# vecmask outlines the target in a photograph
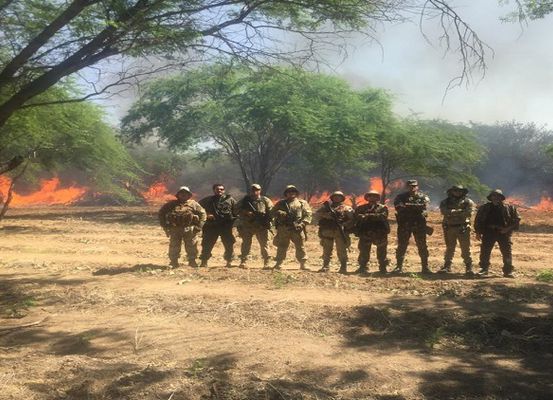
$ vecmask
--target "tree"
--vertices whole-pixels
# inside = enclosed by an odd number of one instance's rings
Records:
[[[88,177],[88,183],[97,190],[105,191],[124,200],[128,200],[130,196],[123,187],[126,182],[136,178],[137,168],[122,144],[116,139],[113,129],[103,121],[103,113],[99,108],[91,104],[85,102],[72,104],[47,106],[22,110],[13,116],[0,130],[4,138],[0,151],[0,158],[6,154],[26,154],[26,158],[20,166],[12,169],[12,177],[21,178],[24,170],[27,175],[32,177],[43,171],[60,171],[72,168],[84,172]],[[68,98],[73,95],[71,87],[63,88],[59,87],[48,91],[40,96],[41,101]]]
[[[468,77],[473,67],[484,67],[486,46],[445,0],[393,0],[387,1],[349,0],[345,1],[327,0],[257,0],[251,1],[223,0],[219,1],[205,0],[186,1],[178,0],[18,0],[0,0],[0,128],[19,109],[51,103],[74,101],[108,92],[122,84],[128,84],[152,72],[221,55],[252,61],[295,61],[302,64],[310,60],[317,49],[338,43],[334,35],[345,35],[354,31],[370,31],[375,22],[402,21],[412,16],[413,10],[418,8],[422,16],[434,17],[440,14],[448,48],[458,40],[457,50],[462,56],[461,79]],[[81,79],[91,84],[92,91],[78,98],[39,100],[38,96],[65,78],[83,72]],[[110,78],[105,86],[101,86],[107,66],[94,67],[100,62],[116,57],[122,66]],[[124,66],[124,60],[153,56],[155,60],[165,59],[142,68],[129,68]],[[303,48],[289,43],[304,43]],[[90,78],[95,71],[99,79]]]
[[[508,192],[526,193],[528,194],[535,193],[534,197],[547,189],[553,182],[553,161],[547,154],[547,146],[553,146],[553,132],[545,127],[539,126],[533,123],[523,123],[515,121],[499,122],[492,125],[472,123],[472,128],[478,140],[486,150],[487,156],[485,161],[476,171],[484,183],[495,187],[499,187]]]
[[[275,175],[292,154],[302,154],[314,163],[326,160],[329,164],[321,164],[320,168],[330,166],[339,159],[343,162],[355,159],[365,152],[372,137],[371,126],[366,123],[366,104],[343,80],[294,69],[263,68],[254,70],[217,66],[166,79],[161,79],[150,84],[139,101],[133,105],[128,114],[123,120],[123,134],[136,142],[155,135],[165,141],[170,148],[183,150],[200,143],[210,143],[223,151],[239,166],[246,189],[255,181],[268,190]]]
[[[484,156],[483,149],[476,140],[473,132],[468,127],[439,120],[429,120],[403,119],[405,120],[389,121],[389,125],[376,134],[377,149],[373,159],[378,166],[383,185],[382,199],[386,199],[386,192],[392,182],[398,179],[409,177],[420,177],[445,180],[467,185],[480,190],[481,186],[472,170]]]

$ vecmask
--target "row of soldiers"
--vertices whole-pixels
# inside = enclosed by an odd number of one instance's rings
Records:
[[[220,237],[223,244],[226,263],[230,268],[234,255],[234,243],[233,226],[236,226],[241,239],[240,267],[246,268],[253,238],[257,239],[260,246],[264,269],[270,269],[269,234],[275,226],[273,242],[277,249],[273,269],[280,270],[291,241],[294,245],[296,258],[302,270],[306,269],[307,255],[305,249],[307,238],[306,226],[312,222],[312,211],[308,202],[299,198],[300,192],[293,184],[285,188],[282,199],[275,204],[267,197],[262,195],[260,184],[251,185],[250,192],[238,202],[226,192],[223,184],[214,184],[213,189],[214,194],[197,202],[191,199],[192,193],[187,186],[180,187],[176,195],[176,199],[165,204],[159,211],[160,224],[170,239],[169,248],[170,264],[178,268],[182,244],[184,243],[189,265],[197,268],[199,232],[202,232],[200,267],[207,267],[214,246]],[[350,234],[358,236],[358,273],[367,274],[371,248],[374,244],[380,274],[388,273],[388,238],[390,231],[388,207],[380,202],[380,192],[370,191],[364,195],[365,203],[355,208],[345,204],[346,196],[337,190],[315,213],[319,228],[318,233],[323,251],[321,272],[328,272],[334,246],[340,263],[339,273],[347,273]],[[503,276],[513,278],[512,248],[511,235],[519,227],[520,217],[515,206],[505,203],[505,197],[500,190],[494,190],[487,197],[487,203],[478,208],[474,225],[477,240],[481,241],[479,270],[478,275],[485,277],[488,273],[492,248],[497,242],[503,258]],[[408,180],[405,192],[398,194],[394,200],[397,224],[396,264],[393,273],[401,273],[410,238],[414,237],[421,263],[421,273],[431,274],[428,261],[427,235],[433,234],[433,228],[427,224],[428,196],[421,192],[417,180]],[[446,248],[443,267],[437,272],[444,273],[450,272],[457,242],[459,243],[467,277],[474,275],[470,245],[472,216],[475,210],[475,204],[468,196],[468,190],[462,186],[454,185],[447,192],[447,198],[440,203]]]

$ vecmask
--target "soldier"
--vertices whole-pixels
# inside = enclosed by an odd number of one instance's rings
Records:
[[[298,189],[293,185],[288,185],[285,189],[284,194],[284,198],[276,203],[271,212],[272,217],[274,218],[276,229],[276,235],[272,243],[277,247],[274,269],[280,269],[291,240],[294,244],[296,258],[300,264],[300,269],[303,270],[307,269],[305,265],[308,258],[305,251],[305,241],[307,240],[306,225],[310,223],[312,218],[312,212],[308,203],[304,200],[298,199],[299,193]]]
[[[517,208],[513,205],[504,203],[505,197],[500,189],[495,189],[486,198],[490,201],[478,208],[475,220],[475,225],[476,239],[481,240],[480,255],[480,269],[478,276],[487,276],[489,268],[491,252],[495,243],[497,242],[503,259],[503,277],[514,278],[513,272],[514,268],[512,262],[512,243],[511,238],[513,231],[519,230],[520,218]]]
[[[253,236],[256,237],[260,247],[265,269],[269,269],[268,239],[268,235],[271,228],[271,217],[270,212],[273,206],[272,201],[268,198],[261,195],[261,186],[258,184],[251,184],[250,193],[237,203],[235,212],[238,216],[238,232],[242,239],[241,250],[241,268],[247,268],[246,264],[247,258],[250,252]]]
[[[161,207],[158,214],[160,224],[166,234],[170,239],[168,255],[170,260],[170,265],[175,268],[179,267],[179,258],[183,241],[189,264],[192,267],[198,267],[196,260],[198,252],[197,246],[198,240],[198,235],[206,219],[206,212],[196,201],[191,200],[192,194],[190,190],[187,186],[181,186],[176,193],[176,200],[170,201]]]
[[[473,276],[470,243],[470,231],[471,217],[475,207],[474,203],[471,199],[467,198],[468,190],[462,186],[458,185],[453,185],[447,192],[447,198],[440,202],[440,211],[443,216],[442,226],[443,226],[446,249],[443,267],[437,272],[442,273],[447,273],[451,272],[452,261],[455,251],[457,240],[461,248],[461,253],[465,266],[465,275],[469,276]]]
[[[340,264],[339,273],[346,274],[347,272],[348,252],[351,242],[350,243],[349,231],[353,223],[353,209],[344,203],[346,198],[341,191],[334,191],[330,197],[330,202],[326,201],[323,206],[316,211],[316,215],[318,219],[319,230],[318,233],[323,251],[322,260],[323,258],[323,265],[319,272],[328,272],[334,243],[336,244],[336,251]]]
[[[368,265],[370,257],[370,251],[373,243],[376,247],[376,253],[379,266],[379,272],[385,275],[387,266],[389,262],[387,255],[388,234],[390,233],[390,228],[388,220],[388,207],[380,203],[380,193],[376,191],[372,190],[363,195],[367,203],[360,206],[355,210],[355,231],[359,238],[358,246],[359,254],[358,258],[359,268],[356,273],[364,274],[368,273]]]
[[[214,195],[205,198],[199,201],[207,213],[207,220],[203,228],[202,247],[202,251],[200,256],[201,262],[200,267],[207,267],[209,258],[211,258],[211,252],[218,238],[220,237],[224,247],[224,258],[226,262],[226,267],[230,268],[233,257],[235,240],[232,230],[234,221],[236,218],[234,212],[236,201],[231,195],[225,194],[225,187],[221,184],[214,184],[213,189]]]
[[[428,258],[429,256],[426,239],[426,235],[432,233],[432,228],[428,227],[426,221],[426,209],[429,202],[429,198],[419,190],[418,183],[416,180],[408,180],[406,185],[409,190],[396,196],[394,200],[394,205],[396,210],[397,228],[397,245],[396,254],[397,266],[392,272],[401,274],[405,255],[411,235],[414,236],[421,262],[422,270],[422,274],[431,274],[428,264]]]

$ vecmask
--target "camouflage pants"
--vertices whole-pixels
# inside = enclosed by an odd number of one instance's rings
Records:
[[[294,230],[287,226],[279,226],[272,243],[277,247],[275,262],[282,262],[286,258],[286,254],[291,240],[295,247],[295,253],[296,259],[300,262],[305,262],[308,258],[305,251],[305,240],[303,232]]]
[[[269,260],[269,248],[268,241],[269,233],[268,229],[261,227],[241,227],[239,230],[239,234],[242,240],[241,247],[241,260],[244,261],[246,260],[250,252],[253,238],[255,236],[259,244],[262,258],[265,260]]]
[[[320,243],[322,247],[323,251],[323,263],[327,263],[331,260],[334,243],[336,246],[336,251],[338,260],[342,263],[344,263],[348,261],[347,245],[341,235],[339,229],[325,229],[320,231],[319,235],[320,237]]]
[[[358,262],[360,267],[366,267],[370,259],[370,253],[373,243],[376,247],[376,254],[379,266],[381,270],[386,268],[387,263],[388,265],[387,253],[388,237],[387,233],[381,232],[365,232],[359,235],[358,249],[359,251]]]
[[[398,224],[397,233],[397,241],[396,258],[398,265],[402,265],[411,235],[413,234],[418,251],[423,266],[427,266],[429,254],[427,246],[426,235],[426,226],[423,224],[416,224],[412,225],[406,224]]]
[[[490,265],[490,261],[491,253],[496,242],[497,242],[503,259],[503,273],[511,273],[514,269],[512,262],[512,247],[511,234],[502,234],[498,232],[490,231],[492,232],[484,232],[481,239],[480,256],[480,267],[487,270]]]
[[[202,237],[202,251],[200,257],[201,260],[208,260],[212,255],[212,251],[219,237],[220,237],[224,247],[224,259],[227,261],[232,261],[234,253],[234,247],[235,239],[232,230],[232,224],[226,224],[221,226],[210,226],[204,225]]]
[[[469,227],[463,226],[452,226],[444,227],[444,236],[446,248],[444,259],[444,265],[451,266],[457,243],[458,241],[461,249],[461,255],[466,266],[472,266],[472,261],[470,245],[470,235],[471,231]]]
[[[186,230],[182,227],[171,227],[169,231],[169,248],[168,253],[169,259],[173,262],[177,262],[181,253],[182,243],[184,243],[187,258],[189,262],[195,261],[198,255],[198,230],[195,228]]]

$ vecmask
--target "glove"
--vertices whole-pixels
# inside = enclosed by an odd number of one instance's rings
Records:
[[[304,224],[302,223],[294,223],[294,228],[296,232],[299,232],[303,230],[304,226]]]
[[[198,224],[200,220],[199,216],[195,215],[192,215],[192,219],[191,220],[192,224]]]

